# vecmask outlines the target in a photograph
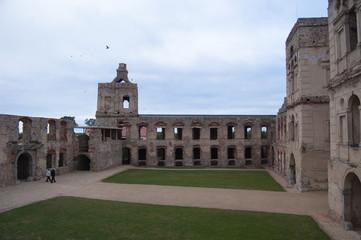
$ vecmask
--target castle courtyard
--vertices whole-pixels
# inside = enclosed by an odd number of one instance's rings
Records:
[[[268,171],[273,178],[284,187],[287,192],[258,191],[254,190],[240,190],[213,188],[182,187],[147,185],[102,183],[101,180],[105,178],[134,167],[128,166],[120,166],[110,169],[97,172],[81,171],[77,171],[57,176],[57,182],[53,184],[46,183],[44,178],[39,181],[25,182],[21,184],[0,188],[0,212],[6,211],[32,203],[60,196],[68,196],[95,199],[150,204],[207,208],[269,212],[303,215],[308,215],[315,219],[321,228],[333,239],[358,239],[358,235],[354,232],[344,230],[341,225],[337,223],[328,216],[328,207],[327,192],[323,191],[316,191],[299,193],[292,187],[281,177],[271,169],[261,170],[256,171]],[[255,171],[240,169],[237,171]]]

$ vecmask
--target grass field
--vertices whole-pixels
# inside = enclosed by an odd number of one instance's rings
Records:
[[[180,186],[199,187],[222,188],[257,190],[280,191],[285,191],[266,171],[250,171],[216,170],[159,170],[137,169],[131,169],[105,179],[102,182],[109,182],[131,184],[148,184],[157,185]]]
[[[294,240],[301,239],[330,239],[319,227],[311,217],[305,216],[269,213],[222,210],[185,207],[159,206],[153,205],[117,202],[67,197],[58,197],[8,211],[0,214],[0,239],[87,239],[120,239],[159,240],[214,239],[242,239],[253,240],[290,239]]]

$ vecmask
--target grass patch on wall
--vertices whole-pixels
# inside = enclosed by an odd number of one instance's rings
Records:
[[[131,169],[112,176],[103,180],[103,182],[108,182],[130,184],[145,184],[158,185],[179,186],[198,187],[221,188],[238,189],[257,190],[280,191],[285,191],[266,171],[255,171],[213,170],[159,170],[137,169]]]
[[[245,239],[249,240],[272,239],[290,239],[294,240],[301,239],[330,239],[318,226],[316,222],[309,216],[304,216],[284,214],[210,209],[151,205],[67,197],[57,197],[49,200],[39,202],[5,212],[0,214],[0,239],[113,239],[146,240],[158,239],[172,240],[199,239]]]

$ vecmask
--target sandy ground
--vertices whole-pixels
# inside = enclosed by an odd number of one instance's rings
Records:
[[[58,196],[70,196],[117,201],[143,203],[162,205],[186,206],[235,210],[243,210],[284,213],[308,215],[313,217],[324,231],[328,233],[331,238],[337,240],[360,239],[360,237],[355,231],[345,231],[342,226],[329,217],[328,210],[327,192],[323,191],[317,192],[312,192],[298,193],[280,176],[272,170],[267,170],[288,192],[282,192],[242,190],[190,187],[181,187],[127,184],[104,183],[99,180],[130,168],[121,166],[99,172],[95,172],[79,171],[57,176],[56,183],[46,183],[44,177],[41,181],[29,182],[23,182],[17,185],[0,188],[0,212],[6,211],[15,208],[39,201],[44,200]]]

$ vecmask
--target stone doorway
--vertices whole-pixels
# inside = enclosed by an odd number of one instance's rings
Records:
[[[349,173],[345,178],[343,194],[344,194],[344,227],[349,230],[350,229],[361,229],[361,184],[360,180],[356,174],[354,173]]]
[[[91,160],[85,155],[81,154],[83,155],[80,155],[75,158],[76,164],[76,170],[85,171],[89,171],[90,169],[90,164]]]
[[[122,150],[122,164],[125,165],[130,165],[131,157],[131,152],[129,148],[125,147]]]
[[[25,152],[18,156],[16,163],[16,179],[19,180],[27,180],[28,178],[33,176],[33,161],[32,157],[29,153]]]

